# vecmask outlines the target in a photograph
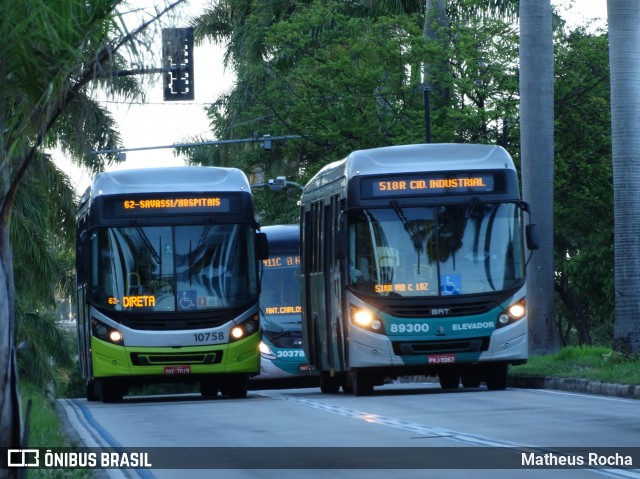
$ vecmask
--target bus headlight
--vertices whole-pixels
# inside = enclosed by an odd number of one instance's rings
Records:
[[[92,335],[96,337],[101,340],[114,344],[119,345],[124,345],[124,337],[123,333],[119,330],[115,328],[109,326],[94,318],[92,321]]]
[[[114,343],[121,343],[123,340],[123,334],[118,330],[113,329],[115,330],[110,331],[108,337],[109,335],[109,340]]]
[[[273,360],[277,359],[277,357],[272,351],[269,347],[268,345],[261,341],[259,345],[259,349],[261,354],[261,357],[268,360]]]
[[[353,307],[351,309],[351,319],[352,323],[364,329],[380,334],[384,334],[384,329],[382,321],[375,316],[372,312],[366,309]]]
[[[259,320],[258,315],[253,315],[252,317],[233,327],[230,332],[231,337],[230,338],[231,342],[235,341],[240,340],[258,331],[259,325]]]
[[[526,302],[525,297],[519,301],[513,304],[499,314],[497,323],[497,327],[499,328],[518,321],[526,316]]]

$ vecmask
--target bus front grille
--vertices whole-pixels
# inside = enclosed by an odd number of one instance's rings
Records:
[[[129,319],[123,322],[124,325],[136,330],[160,331],[173,330],[187,330],[204,329],[218,327],[229,321],[228,316],[217,318],[213,317],[198,319],[149,319],[145,318],[135,319]]]
[[[181,352],[171,353],[173,352],[143,353],[131,353],[130,357],[133,365],[138,366],[178,365],[209,364],[218,364],[222,362],[223,351],[215,350],[217,351],[205,351],[189,353]]]
[[[453,353],[458,353],[479,352],[488,350],[490,337],[480,337],[478,338],[470,338],[450,340],[428,341],[396,341],[392,343],[394,354],[404,356],[432,354]]]
[[[400,304],[390,304],[386,305],[382,308],[382,312],[398,318],[421,318],[467,316],[465,315],[474,316],[483,314],[500,305],[494,301],[476,301],[478,302],[453,303],[435,302],[426,304],[423,302],[408,302]],[[446,314],[442,315],[445,310]]]

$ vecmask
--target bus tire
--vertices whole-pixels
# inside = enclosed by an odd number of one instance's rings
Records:
[[[341,381],[339,377],[335,376],[332,377],[328,371],[321,371],[320,376],[320,388],[322,393],[327,394],[334,394],[338,393],[341,385]]]
[[[216,397],[220,389],[219,385],[216,381],[210,380],[201,380],[200,383],[200,391],[202,397],[208,399]]]
[[[249,379],[248,375],[239,375],[237,376],[232,376],[226,379],[220,388],[222,395],[228,396],[235,399],[245,398],[247,396]]]
[[[103,403],[114,403],[119,402],[122,400],[125,393],[125,387],[117,383],[104,380],[99,380],[95,382],[97,382],[99,391],[100,391],[100,396]]]
[[[370,375],[363,371],[353,371],[351,374],[351,379],[353,390],[354,396],[372,396],[374,388],[373,379]]]
[[[87,401],[97,401],[99,398],[97,394],[96,395],[95,385],[94,381],[90,380],[88,381],[87,381],[85,390],[86,396]]]
[[[458,369],[448,369],[446,370],[441,370],[438,374],[439,382],[442,389],[458,389],[460,382],[460,375]]]
[[[485,373],[485,380],[488,390],[505,390],[507,387],[508,371],[508,367],[507,363],[494,363],[486,366]]]
[[[461,372],[461,381],[464,388],[478,388],[482,382],[482,378],[480,372],[476,366],[467,368]]]

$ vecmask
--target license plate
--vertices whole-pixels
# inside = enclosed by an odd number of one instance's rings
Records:
[[[189,365],[185,365],[183,366],[165,366],[164,369],[164,374],[167,375],[179,375],[190,374],[191,370]]]
[[[455,354],[436,354],[434,355],[428,355],[427,360],[428,364],[452,364],[456,362]]]
[[[315,366],[307,364],[300,364],[299,367],[299,371],[303,372],[304,371],[314,371],[316,370]]]

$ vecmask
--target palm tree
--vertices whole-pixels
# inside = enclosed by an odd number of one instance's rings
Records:
[[[130,35],[122,26],[115,9],[122,0],[53,0],[45,2],[27,0],[19,3],[4,2],[0,25],[3,41],[0,45],[0,197],[0,299],[0,378],[0,447],[22,447],[15,353],[15,319],[16,303],[10,221],[20,185],[25,180],[29,168],[42,157],[42,148],[59,143],[76,159],[84,160],[94,169],[100,169],[100,163],[88,155],[90,151],[116,145],[117,135],[106,114],[89,101],[89,84],[103,72],[115,69],[112,62],[121,47],[130,43],[138,33],[180,1],[170,6]]]
[[[232,91],[224,95],[208,108],[208,116],[212,121],[214,133],[218,139],[236,139],[237,126],[246,118],[246,112],[254,102],[251,82],[243,79],[253,76],[253,66],[262,64],[266,54],[265,33],[269,27],[293,13],[298,3],[292,0],[221,0],[210,5],[200,16],[193,19],[191,24],[194,29],[194,38],[197,43],[207,39],[218,44],[225,44],[226,48],[223,61],[225,68],[232,68],[236,73],[237,81]],[[238,147],[220,146],[202,147],[182,152],[189,155],[188,163],[192,164],[228,166],[233,164],[232,151],[236,151]],[[243,148],[251,148],[244,144]]]
[[[48,155],[41,155],[26,174],[22,187],[18,190],[12,214],[11,241],[13,246],[16,296],[16,342],[21,345],[18,357],[20,377],[29,380],[44,389],[59,382],[58,367],[68,367],[72,365],[73,347],[68,336],[55,325],[55,318],[46,312],[52,310],[57,295],[69,296],[73,290],[73,259],[75,238],[75,191],[68,176],[59,170]]]
[[[540,248],[533,256],[528,268],[527,303],[529,314],[529,351],[533,354],[548,354],[556,351],[559,346],[555,317],[554,297],[553,200],[554,162],[553,69],[552,16],[550,0],[520,0],[520,113],[521,135],[521,161],[523,198],[530,203],[539,230]]]
[[[640,250],[637,245],[640,234],[640,218],[636,213],[640,204],[640,134],[638,128],[638,113],[640,109],[640,4],[635,0],[607,0],[608,12],[610,61],[612,144],[614,197],[615,296],[615,316],[613,348],[623,354],[637,356],[640,352],[640,291],[638,287],[640,276]]]

